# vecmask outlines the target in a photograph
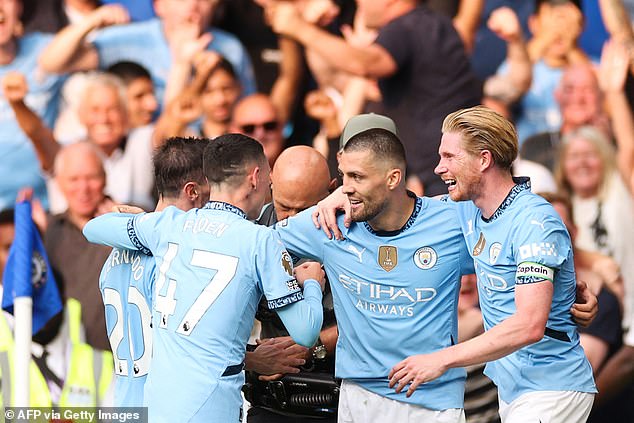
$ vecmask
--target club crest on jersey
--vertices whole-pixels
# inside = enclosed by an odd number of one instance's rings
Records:
[[[486,244],[486,240],[482,232],[480,232],[479,238],[473,249],[473,256],[477,256],[481,254]]]
[[[395,268],[398,263],[398,257],[397,248],[394,246],[380,246],[378,252],[378,263],[384,270],[388,272]]]
[[[46,282],[48,270],[46,262],[44,258],[38,251],[34,251],[32,256],[31,265],[31,281],[34,288],[40,288]]]
[[[497,242],[496,242],[491,245],[489,252],[489,261],[491,265],[495,264],[497,261],[502,248],[501,244]]]
[[[293,277],[293,265],[292,260],[290,255],[287,251],[283,251],[282,253],[281,260],[281,265],[285,272],[291,277]]]
[[[421,269],[426,270],[432,268],[436,264],[437,258],[437,254],[433,248],[426,246],[419,249],[415,252],[413,257],[415,265]]]

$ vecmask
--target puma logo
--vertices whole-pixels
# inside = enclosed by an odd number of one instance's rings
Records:
[[[530,223],[541,227],[543,231],[545,230],[544,223],[536,220],[531,220]]]
[[[349,245],[347,250],[352,252],[357,256],[360,263],[363,263],[362,255],[366,250],[366,248],[364,248],[360,251],[353,245]]]

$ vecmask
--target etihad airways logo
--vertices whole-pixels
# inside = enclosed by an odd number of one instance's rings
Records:
[[[358,296],[370,299],[383,300],[414,303],[431,301],[438,294],[434,288],[427,288],[419,287],[413,288],[399,287],[363,281],[357,279],[349,276],[339,274],[339,280],[344,287]]]

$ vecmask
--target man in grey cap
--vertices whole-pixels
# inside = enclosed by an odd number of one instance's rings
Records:
[[[341,242],[328,239],[312,222],[312,208],[277,223],[276,228],[289,252],[297,256],[322,262],[331,284],[339,333],[336,351],[335,376],[343,379],[339,399],[338,422],[431,421],[464,422],[463,397],[465,374],[464,369],[452,369],[432,383],[421,386],[410,398],[389,388],[388,372],[393,365],[409,356],[426,352],[430,353],[451,345],[457,340],[457,300],[461,275],[473,272],[472,261],[466,248],[455,210],[440,202],[416,196],[405,188],[405,151],[397,135],[394,122],[384,116],[370,114],[353,117],[345,127],[341,139],[342,149],[339,156],[339,169],[343,179],[343,191],[351,201],[353,222],[344,232],[345,240]]]

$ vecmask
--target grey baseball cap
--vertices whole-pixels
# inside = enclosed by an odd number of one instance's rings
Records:
[[[394,121],[388,117],[378,114],[371,113],[367,114],[363,114],[357,115],[349,119],[344,128],[340,138],[340,148],[343,148],[351,138],[360,133],[370,129],[384,129],[392,133],[398,137],[398,132]]]

